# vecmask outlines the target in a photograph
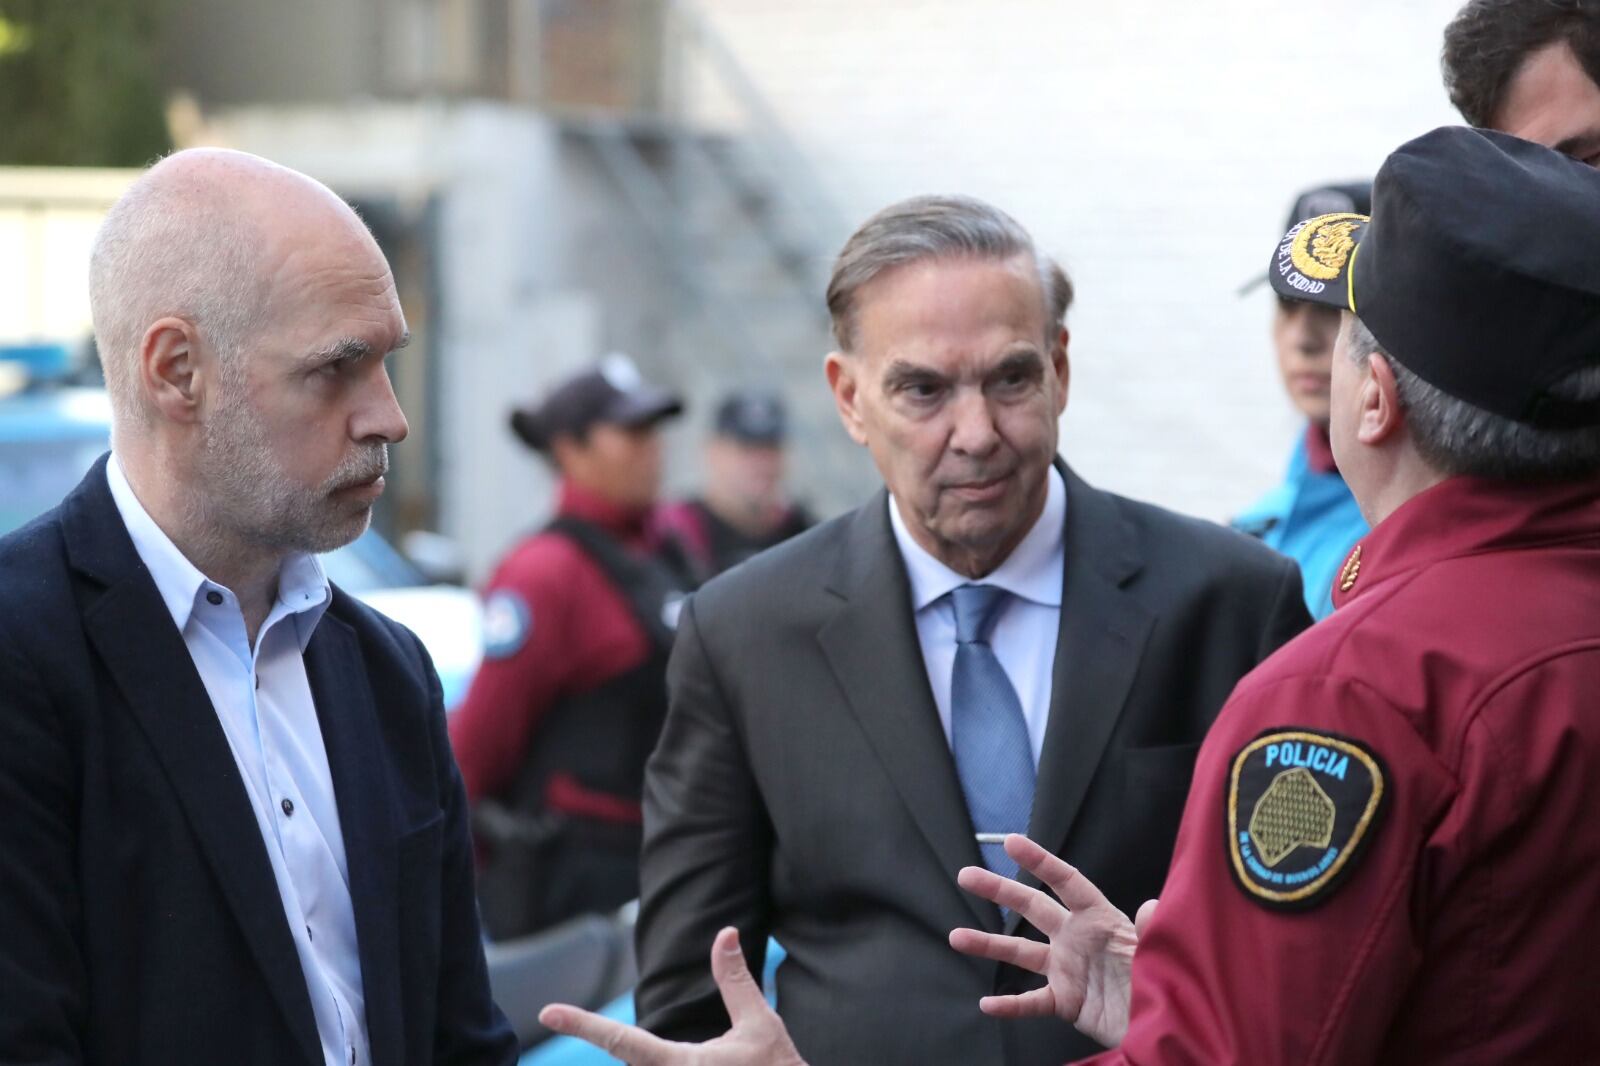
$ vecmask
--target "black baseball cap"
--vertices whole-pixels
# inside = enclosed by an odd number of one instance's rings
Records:
[[[1351,213],[1370,214],[1372,187],[1372,181],[1351,181],[1341,183],[1320,185],[1297,194],[1283,228],[1289,228],[1302,221],[1322,215],[1337,213]],[[1269,280],[1268,275],[1264,273],[1251,279],[1238,290],[1238,296],[1244,296]]]
[[[776,446],[783,444],[787,431],[787,414],[781,398],[774,393],[751,390],[742,390],[727,394],[717,406],[713,427],[716,435],[753,445]]]
[[[1388,157],[1374,181],[1371,214],[1341,210],[1294,224],[1278,244],[1269,269],[1270,284],[1279,295],[1355,312],[1387,353],[1434,387],[1486,411],[1545,429],[1600,425],[1600,402],[1577,402],[1549,395],[1549,386],[1578,369],[1600,363],[1600,171],[1548,148],[1500,132],[1446,126],[1407,142]]]
[[[614,353],[586,370],[557,384],[538,404],[512,409],[510,427],[522,441],[535,450],[546,451],[557,435],[581,435],[596,424],[610,424],[631,428],[647,426],[682,413],[684,405],[679,395],[645,382],[630,358]]]

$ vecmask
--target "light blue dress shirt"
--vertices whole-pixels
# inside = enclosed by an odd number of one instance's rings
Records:
[[[237,597],[199,572],[143,509],[114,454],[106,466],[111,493],[137,552],[149,572],[186,645],[224,731],[249,796],[304,975],[327,1066],[364,1065],[369,1059],[363,987],[344,845],[329,765],[302,654],[331,598],[331,587],[314,555],[290,556],[280,569],[276,599],[252,650]]]
[[[1064,522],[1067,504],[1064,480],[1053,466],[1048,472],[1046,504],[1035,524],[997,569],[975,580],[953,571],[914,541],[892,496],[889,500],[890,518],[896,541],[907,568],[916,627],[930,684],[947,744],[951,737],[951,693],[956,641],[954,609],[948,592],[962,584],[977,583],[999,586],[1012,594],[992,629],[989,642],[1018,695],[1027,725],[1034,763],[1037,768],[1049,716],[1064,577]]]

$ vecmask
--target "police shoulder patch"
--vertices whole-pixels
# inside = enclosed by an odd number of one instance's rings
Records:
[[[521,649],[532,629],[532,613],[526,601],[520,594],[508,589],[497,589],[490,593],[484,602],[483,621],[484,656],[490,659],[507,658]]]
[[[1292,910],[1314,906],[1325,900],[1349,873],[1375,829],[1385,805],[1387,782],[1383,766],[1377,755],[1357,741],[1327,733],[1286,727],[1264,732],[1235,755],[1230,765],[1225,814],[1228,858],[1235,880],[1246,894],[1265,907]]]

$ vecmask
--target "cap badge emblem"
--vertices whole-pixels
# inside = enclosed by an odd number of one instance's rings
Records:
[[[1366,216],[1348,213],[1337,213],[1313,219],[1306,223],[1294,239],[1290,251],[1293,264],[1305,277],[1326,281],[1339,276],[1356,245],[1353,235],[1360,224],[1366,221]]]

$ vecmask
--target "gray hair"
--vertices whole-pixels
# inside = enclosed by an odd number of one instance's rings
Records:
[[[976,198],[964,196],[918,196],[895,203],[873,215],[849,237],[835,262],[825,297],[836,343],[843,352],[853,350],[858,291],[884,272],[903,265],[932,259],[957,258],[1004,260],[1027,255],[1036,266],[1047,312],[1056,330],[1062,326],[1074,295],[1073,285],[1063,269],[1052,260],[1038,254],[1030,234],[1008,214]]]
[[[222,197],[170,181],[140,180],[117,201],[100,226],[91,251],[89,289],[93,327],[112,408],[114,429],[149,425],[151,413],[139,400],[139,350],[150,323],[171,315],[191,323],[217,356],[226,374],[238,373],[237,356],[262,324],[266,291],[259,265],[263,234]]]
[[[1600,425],[1556,430],[1536,427],[1489,412],[1439,390],[1402,365],[1391,353],[1383,352],[1395,374],[1401,407],[1405,412],[1410,435],[1423,459],[1448,476],[1474,476],[1518,483],[1576,480],[1600,474]],[[1600,366],[1579,368],[1550,387],[1551,394],[1563,399],[1581,401],[1600,399]],[[1382,352],[1380,343],[1358,318],[1350,322],[1348,354],[1363,366],[1374,352]]]

